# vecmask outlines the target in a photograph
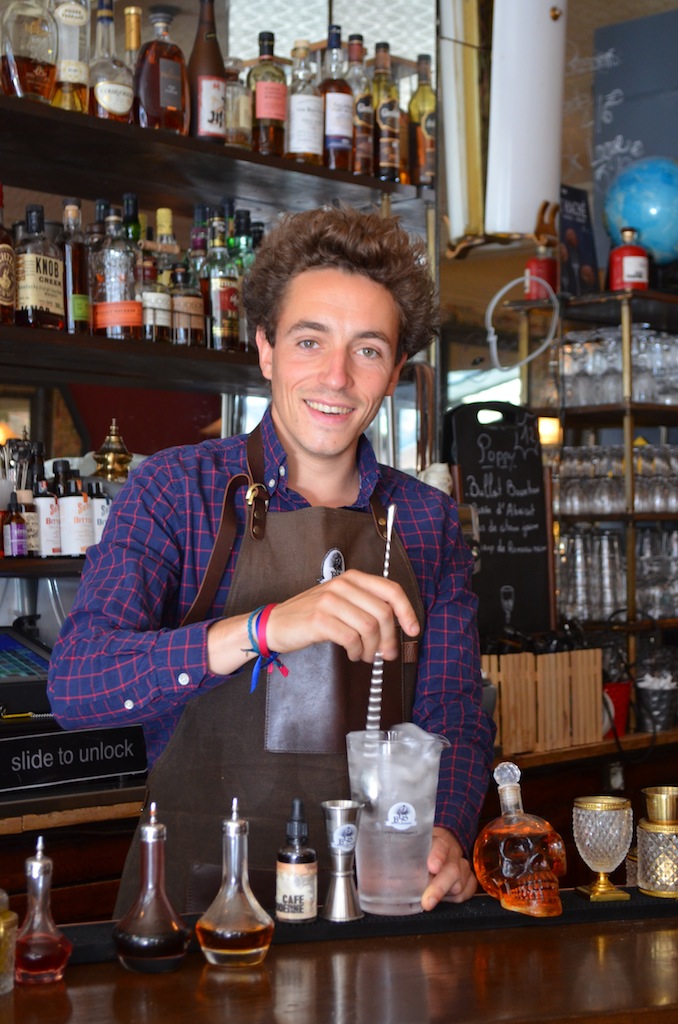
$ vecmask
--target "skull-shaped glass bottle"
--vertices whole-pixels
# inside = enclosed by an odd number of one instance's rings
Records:
[[[490,896],[500,900],[502,907],[515,912],[538,917],[559,916],[562,912],[558,879],[566,872],[566,858],[563,840],[548,822],[541,818],[523,811],[519,768],[511,762],[502,762],[495,768],[494,777],[498,787],[501,815],[489,823],[480,833],[475,843],[473,859],[475,872],[480,884]]]

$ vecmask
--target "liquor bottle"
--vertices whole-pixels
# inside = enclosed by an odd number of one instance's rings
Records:
[[[149,822],[141,826],[140,843],[141,876],[138,896],[131,908],[119,921],[113,930],[113,939],[119,961],[126,968],[143,973],[165,973],[178,968],[187,952],[191,933],[170,903],[165,890],[165,847],[167,835],[167,828],[157,821],[156,804],[151,802]]]
[[[250,150],[252,146],[252,95],[244,77],[244,67],[242,61],[234,57],[227,57],[224,61],[225,89],[224,96],[224,140],[226,144]]]
[[[194,218],[190,234],[189,249],[187,255],[189,272],[193,283],[199,286],[200,270],[207,256],[208,222],[209,209],[204,203],[194,205]]]
[[[28,557],[35,557],[39,555],[38,516],[36,508],[33,499],[33,491],[29,488],[17,490],[16,495],[20,513],[23,518],[26,529],[26,552]]]
[[[4,228],[4,197],[2,184],[0,184],[0,324],[13,324],[15,316],[15,256],[12,235]]]
[[[84,555],[93,542],[92,513],[88,495],[82,491],[82,480],[72,477],[65,483],[65,492],[59,498],[60,532],[60,542],[62,555],[68,557],[79,557]]]
[[[134,78],[136,116],[140,127],[169,130],[182,135],[188,135],[190,112],[190,101],[188,75],[182,50],[170,39],[169,30],[173,15],[165,11],[158,10],[150,13],[150,21],[153,28],[153,39],[143,45],[138,56]]]
[[[292,76],[288,93],[286,158],[315,165],[323,165],[323,99],[315,80],[315,71],[310,60],[310,44],[308,40],[296,40],[291,53],[293,60]]]
[[[57,237],[57,242],[63,250],[64,266],[64,289],[66,328],[69,333],[88,333],[90,329],[90,307],[87,251],[83,234],[81,230],[81,208],[80,199],[66,197],[63,201],[63,229]]]
[[[255,253],[264,238],[265,230],[265,224],[261,221],[253,221],[251,224],[251,228],[252,248]]]
[[[348,48],[349,66],[346,76],[346,80],[351,88],[353,97],[352,122],[352,136],[353,144],[352,169],[354,174],[372,175],[374,164],[374,112],[371,83],[365,67],[365,49],[363,43],[363,35],[352,33],[349,37]]]
[[[223,143],[225,135],[224,119],[225,85],[224,63],[217,37],[215,18],[214,0],[200,0],[200,11],[196,35],[188,66],[191,99],[190,132],[192,136]]]
[[[93,332],[110,338],[139,340],[142,336],[142,307],[135,295],[135,274],[137,259],[137,250],[124,235],[122,224],[122,212],[120,207],[111,207],[106,218],[106,235],[99,249],[92,252],[92,314]]]
[[[50,488],[43,471],[34,481],[33,490],[38,526],[38,557],[54,557],[61,554],[60,515],[57,496]]]
[[[109,515],[111,504],[111,498],[105,493],[99,480],[88,482],[87,488],[87,492],[90,504],[92,524],[92,541],[95,545],[101,540],[102,534]]]
[[[530,256],[525,269],[525,299],[532,300],[549,299],[549,294],[541,281],[546,281],[556,293],[558,289],[558,264],[552,248],[544,245],[537,245],[536,255]]]
[[[647,290],[649,286],[649,260],[647,251],[638,242],[638,231],[634,228],[626,227],[621,230],[622,243],[610,251],[609,260],[609,289],[613,291],[626,289],[639,290]]]
[[[91,20],[90,11],[90,0],[56,0],[52,8],[56,22],[58,35],[56,86],[52,106],[87,114],[89,107],[89,80]]]
[[[19,325],[63,330],[65,325],[63,257],[61,248],[48,240],[44,230],[44,207],[39,204],[27,205],[25,220],[26,230],[15,250],[16,272],[16,301],[15,322]]]
[[[141,7],[135,6],[129,6],[124,8],[125,29],[125,63],[132,73],[134,74],[141,44],[141,21],[142,11]]]
[[[27,528],[25,520],[20,510],[17,494],[14,490],[10,497],[8,507],[3,519],[3,551],[5,557],[24,557],[28,556],[27,535]]]
[[[123,229],[125,236],[131,242],[135,244],[139,243],[141,239],[141,223],[139,218],[138,197],[136,193],[123,193]]]
[[[178,249],[173,229],[173,217],[171,208],[157,208],[156,213],[156,244],[163,247],[156,252],[157,281],[161,284],[169,287],[172,269],[178,257]]]
[[[56,926],[53,920],[50,905],[53,861],[44,854],[43,837],[37,838],[36,855],[26,859],[27,896],[28,900],[26,916],[17,935],[15,969],[15,979],[17,983],[47,983],[61,980],[72,950],[72,943]]]
[[[399,145],[400,149],[399,162],[399,179],[402,184],[410,184],[411,180],[410,175],[410,152],[409,148],[410,138],[410,121],[408,112],[399,107]]]
[[[56,85],[57,26],[54,18],[48,9],[46,0],[12,0],[5,9],[0,22],[0,36],[2,40],[2,87],[5,94],[18,96],[48,104],[52,102]]]
[[[274,56],[274,33],[263,30],[258,37],[260,54],[257,62],[253,65],[248,74],[248,85],[252,91],[253,101],[253,150],[264,155],[283,156],[285,145],[285,128],[287,113],[287,93],[286,76],[282,67],[276,63]]]
[[[223,821],[223,878],[221,887],[212,904],[196,924],[196,934],[204,956],[210,964],[231,968],[255,966],[263,961],[269,948],[274,930],[274,922],[257,901],[249,885],[247,840],[249,829],[248,821],[239,817],[237,797],[233,799],[231,817]]]
[[[125,123],[133,123],[134,84],[133,75],[128,66],[116,57],[113,0],[98,0],[94,56],[90,68],[90,114],[97,117]]]
[[[137,287],[136,293],[142,304],[143,327],[142,332],[143,339],[150,342],[169,343],[171,339],[172,316],[171,311],[171,300],[169,289],[157,280],[158,274],[155,261],[151,256],[145,256],[142,263],[141,274],[141,279]]]
[[[286,844],[278,851],[276,865],[276,919],[292,923],[314,921],[317,916],[317,888],[318,864],[316,851],[308,845],[308,827],[304,812],[303,800],[295,797],[292,801],[291,816],[287,823],[286,834]]]
[[[410,169],[411,183],[415,185],[433,187],[435,183],[436,165],[436,97],[431,82],[431,56],[427,54],[420,54],[417,59],[418,85],[410,101],[408,109],[410,122],[409,126],[410,136]]]
[[[373,102],[375,122],[374,129],[374,175],[381,180],[398,182],[400,162],[399,127],[399,105],[398,88],[391,75],[391,63],[390,48],[388,42],[378,42],[375,49],[375,61],[373,85]]]
[[[353,96],[351,87],[343,76],[344,61],[341,46],[341,31],[339,25],[329,25],[328,42],[324,60],[323,80],[320,85],[320,91],[324,101],[324,131],[323,162],[328,169],[352,171],[353,121]]]
[[[501,814],[482,829],[475,842],[473,854],[474,870],[479,882],[488,894],[499,901],[505,909],[531,916],[544,917],[559,916],[562,912],[558,880],[566,871],[566,858],[563,840],[548,822],[537,816],[524,812],[520,784],[521,770],[512,762],[500,762],[493,772],[498,788]]]
[[[172,306],[172,340],[174,344],[192,347],[205,347],[205,311],[201,291],[193,282],[188,268],[178,263],[172,271],[170,291]]]
[[[252,242],[251,229],[251,219],[249,210],[242,209],[235,212],[234,231],[233,239],[229,240],[229,246],[238,270],[239,282],[239,341],[238,348],[243,351],[248,351],[249,345],[247,323],[242,296],[242,281],[255,259],[255,254]]]
[[[238,349],[239,339],[240,293],[238,268],[227,247],[227,230],[223,207],[215,207],[211,215],[207,257],[201,271],[201,289],[205,303],[207,322],[208,344],[211,349],[232,351]]]

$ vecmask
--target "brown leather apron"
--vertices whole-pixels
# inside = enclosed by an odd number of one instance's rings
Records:
[[[249,858],[250,878],[254,891],[265,904],[272,906],[276,853],[284,843],[285,825],[293,796],[304,798],[312,845],[316,846],[322,867],[326,866],[326,843],[320,801],[348,796],[345,733],[365,727],[371,665],[350,663],[343,649],[328,642],[280,656],[289,673],[261,671],[256,689],[250,693],[252,663],[220,685],[190,700],[170,741],[148,777],[148,800],[157,801],[159,819],[168,826],[166,877],[168,897],[179,911],[201,912],[209,905],[221,882],[222,840],[221,821],[229,815],[232,798],[238,796],[240,812],[250,823]],[[252,504],[223,616],[249,612],[263,603],[281,602],[317,584],[344,560],[346,566],[381,575],[383,567],[385,515],[382,505],[373,501],[372,514],[352,510],[316,507],[267,515],[261,529],[262,504]],[[414,695],[417,645],[402,639],[400,659],[385,664],[381,725],[385,727],[410,718]],[[390,576],[403,586],[423,625],[423,609],[417,582],[405,550],[396,535],[391,548]],[[138,888],[138,830],[122,879],[116,912],[122,914],[133,900]],[[262,457],[249,439],[250,465]]]

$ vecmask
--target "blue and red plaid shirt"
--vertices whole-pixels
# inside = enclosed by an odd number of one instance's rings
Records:
[[[218,528],[226,482],[233,474],[247,468],[244,436],[164,450],[144,461],[115,499],[101,542],[90,548],[75,602],[50,659],[48,692],[55,716],[64,729],[142,723],[150,765],[155,761],[170,739],[187,700],[225,681],[208,670],[206,632],[224,608],[239,549],[245,517],[245,488],[237,489],[236,508],[239,526],[229,563],[214,602],[214,618],[184,627],[179,626],[194,599],[205,572]],[[413,720],[427,730],[444,734],[452,744],[442,758],[436,822],[451,829],[468,852],[474,840],[493,753],[493,726],[481,707],[481,683],[475,611],[477,601],[470,588],[471,559],[452,500],[446,494],[394,469],[378,464],[369,442],[363,437],[359,443],[360,494],[352,508],[369,512],[369,497],[374,491],[385,506],[393,500],[398,507],[397,530],[409,556],[420,587],[427,621],[421,643]],[[287,486],[287,457],[277,435],[268,409],[262,421],[265,481],[270,493],[270,513],[306,508],[308,502]]]

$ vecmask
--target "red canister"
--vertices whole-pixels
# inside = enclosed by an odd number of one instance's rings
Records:
[[[557,292],[558,284],[558,265],[552,249],[546,246],[539,245],[535,255],[530,258],[525,269],[525,297],[529,300],[549,299],[548,293],[541,281],[545,281],[550,285],[554,292]],[[533,280],[537,278],[542,280]]]
[[[628,289],[641,290],[647,290],[649,286],[649,264],[648,253],[638,242],[638,231],[633,228],[623,228],[621,232],[622,243],[611,250],[609,258],[609,287],[612,291]]]

